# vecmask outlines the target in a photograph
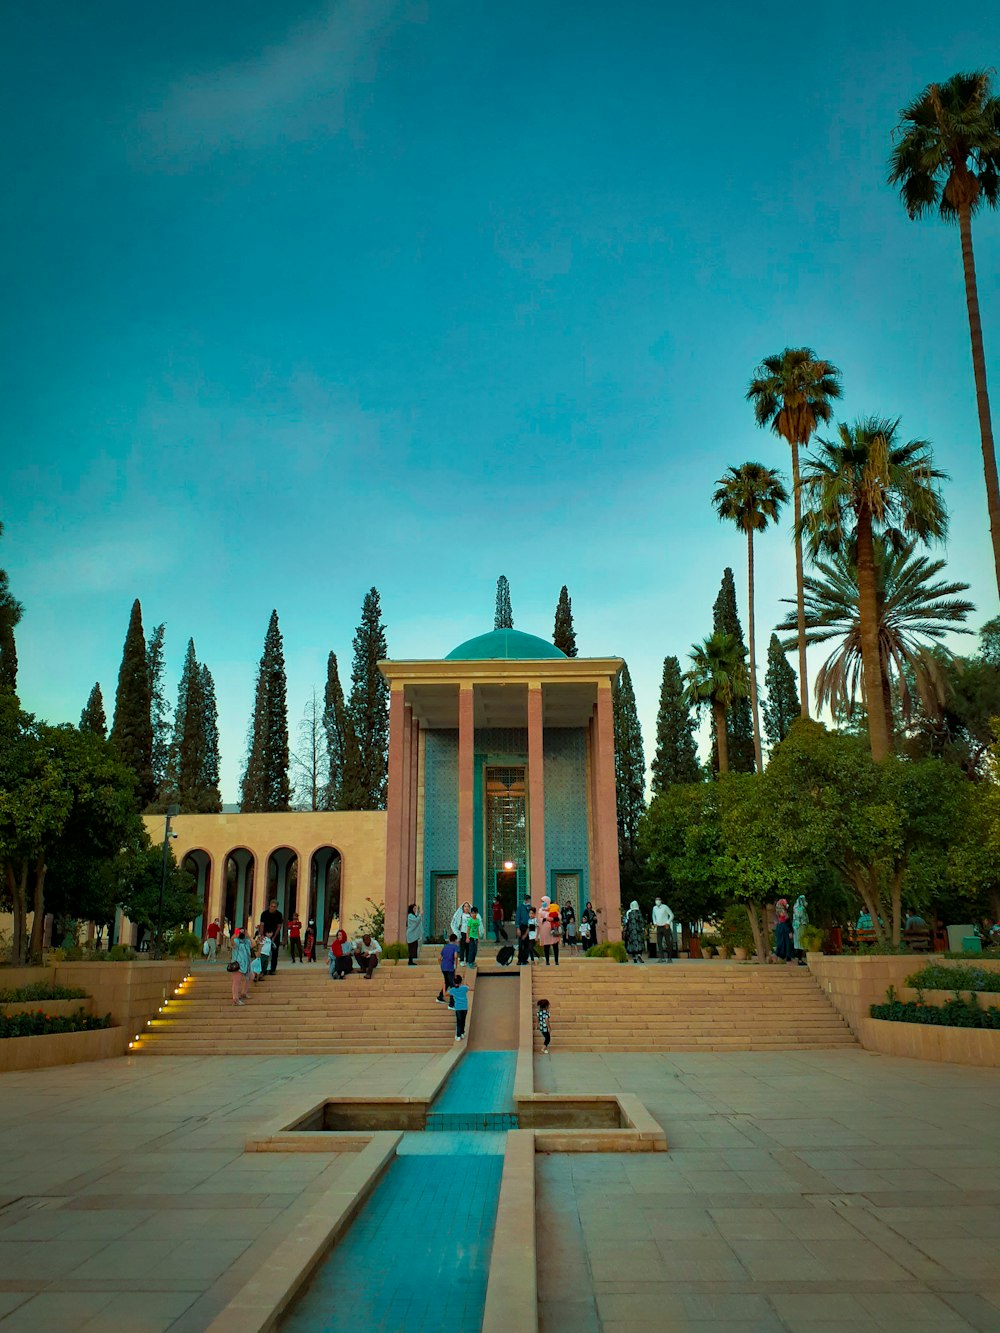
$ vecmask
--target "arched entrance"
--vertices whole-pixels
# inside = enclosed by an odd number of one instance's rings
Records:
[[[201,913],[195,918],[193,929],[196,934],[203,935],[211,918],[210,914],[211,872],[211,856],[203,849],[191,849],[183,858],[181,866],[195,877],[195,890],[201,903]]]
[[[253,896],[255,872],[254,854],[244,846],[230,851],[225,858],[223,877],[224,891],[223,908],[224,918],[231,932],[235,928],[245,928],[253,915]]]
[[[314,851],[310,860],[309,895],[308,919],[316,921],[316,938],[320,945],[328,938],[333,922],[340,918],[342,866],[342,856],[337,848],[330,846],[323,846]]]
[[[271,900],[276,899],[278,903],[278,909],[287,921],[297,909],[298,871],[298,855],[292,848],[280,847],[271,852],[268,858],[266,881],[267,885],[266,902],[262,904],[262,910]]]

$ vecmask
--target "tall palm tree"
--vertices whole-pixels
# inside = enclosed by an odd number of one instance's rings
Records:
[[[870,417],[838,428],[839,441],[821,440],[819,454],[807,461],[803,482],[806,504],[801,531],[809,537],[811,554],[835,553],[846,545],[853,547],[857,569],[859,632],[870,744],[873,760],[880,761],[890,753],[890,737],[884,708],[879,706],[874,683],[882,681],[882,662],[880,650],[878,590],[875,566],[875,540],[878,535],[891,547],[901,547],[908,536],[919,542],[943,537],[947,528],[947,512],[935,483],[945,475],[932,466],[930,447],[926,441],[897,442],[898,421]]]
[[[690,655],[692,667],[685,675],[687,701],[696,705],[710,704],[715,721],[718,746],[719,772],[724,774],[729,772],[727,713],[735,700],[746,698],[748,690],[747,669],[740,646],[734,636],[721,631],[715,633],[700,644],[693,644]]]
[[[939,696],[944,686],[939,645],[948,632],[972,634],[962,623],[976,607],[956,594],[968,591],[969,584],[938,580],[946,562],[915,555],[915,543],[909,541],[896,551],[878,536],[873,542],[881,668],[881,692],[888,728],[892,736],[892,703],[895,698],[905,720],[911,716],[914,702],[910,687],[911,677],[924,704]],[[813,563],[818,575],[805,577],[807,644],[836,643],[836,647],[822,665],[815,680],[816,704],[852,715],[859,692],[864,695],[857,567],[854,550],[846,545],[829,558]],[[796,615],[793,610],[777,628],[783,632],[796,631]],[[798,637],[791,637],[782,644],[786,649],[795,645]]]
[[[746,534],[748,551],[748,609],[749,621],[750,693],[753,720],[755,755],[757,771],[763,772],[761,736],[759,713],[755,645],[755,613],[754,534],[765,529],[769,520],[776,523],[781,506],[787,503],[789,497],[779,473],[755,462],[746,462],[738,468],[730,467],[719,481],[712,499],[720,519],[734,522],[738,529]]]
[[[1000,591],[1000,489],[993,438],[971,228],[972,216],[984,205],[995,209],[1000,203],[1000,98],[993,95],[990,71],[956,74],[943,84],[929,84],[915,101],[901,110],[890,161],[889,184],[897,184],[909,216],[914,219],[937,209],[943,219],[959,223],[979,422],[997,586]]]
[[[819,423],[828,423],[832,414],[832,402],[841,396],[840,372],[832,363],[818,358],[811,348],[785,348],[781,354],[765,358],[759,366],[746,394],[747,400],[752,403],[758,427],[768,427],[791,446],[794,511],[794,536],[799,639],[799,685],[802,717],[809,717],[803,594],[803,565],[801,535],[801,482],[799,464],[799,448],[807,446]]]

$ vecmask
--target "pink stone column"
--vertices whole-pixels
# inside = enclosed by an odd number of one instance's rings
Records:
[[[621,909],[618,852],[614,738],[610,682],[599,682],[594,730],[596,763],[595,802],[595,830],[598,835],[598,857],[600,865],[600,889],[603,911],[603,931],[608,939],[616,940],[621,938]]]
[[[393,684],[390,690],[386,848],[386,871],[384,899],[387,943],[399,939],[398,928],[400,912],[404,802],[405,798],[403,753],[404,735],[404,687]]]
[[[544,811],[543,699],[541,684],[529,684],[527,700],[528,735],[528,798],[530,866],[529,889],[535,904],[549,892],[546,873]]]
[[[473,902],[474,790],[474,687],[470,684],[460,684],[459,689],[458,795],[458,869],[457,892],[459,905],[465,901]]]
[[[401,762],[402,810],[400,834],[400,859],[397,939],[405,940],[406,911],[409,899],[408,891],[410,826],[411,816],[411,777],[410,754],[412,710],[409,705],[404,705],[402,727],[402,753]]]
[[[420,903],[420,889],[416,882],[417,856],[417,818],[419,767],[419,720],[411,718],[410,757],[410,810],[408,860],[408,882],[407,899]]]

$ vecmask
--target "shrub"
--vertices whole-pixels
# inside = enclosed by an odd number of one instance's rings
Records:
[[[133,961],[136,957],[135,951],[131,947],[118,944],[111,947],[106,956],[106,960],[110,962],[118,962]]]
[[[86,998],[87,992],[79,988],[62,986],[45,981],[41,981],[21,987],[0,990],[0,1003],[20,1003],[50,1000],[64,1000]]]
[[[381,956],[385,960],[399,960],[408,958],[408,951],[406,943],[397,941],[384,945]]]
[[[370,897],[366,897],[365,902],[367,906],[362,913],[354,915],[353,919],[356,924],[355,934],[359,937],[367,933],[380,942],[384,943],[385,923],[385,908],[383,902],[376,902]]]
[[[918,990],[977,991],[992,993],[1000,993],[1000,974],[976,967],[952,967],[932,962],[906,978],[906,985]]]
[[[0,1015],[0,1039],[57,1034],[105,1029],[111,1026],[111,1014],[106,1014],[102,1018],[86,1014],[81,1008],[77,1013],[67,1016],[55,1016],[39,1011],[9,1015]]]
[[[627,954],[624,944],[620,941],[605,941],[589,948],[586,952],[586,956],[596,958],[612,958],[623,964],[627,962]]]
[[[800,935],[802,946],[807,952],[819,952],[822,948],[825,933],[819,926],[809,925],[802,928]]]
[[[201,941],[198,935],[189,931],[178,931],[171,936],[167,943],[167,951],[170,956],[177,958],[189,958],[201,953]]]
[[[917,1002],[903,1002],[894,998],[891,987],[886,1003],[871,1005],[869,1013],[872,1018],[890,1021],[954,1027],[977,1028],[1000,1030],[1000,1010],[982,1009],[975,998],[970,1000],[954,999],[941,1006],[932,1006]]]
[[[722,945],[730,949],[743,948],[752,954],[755,948],[752,931],[746,909],[742,905],[734,903],[727,907],[720,924],[719,937]]]

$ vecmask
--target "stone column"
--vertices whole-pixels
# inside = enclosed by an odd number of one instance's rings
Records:
[[[405,795],[404,782],[404,689],[401,683],[392,682],[390,690],[386,848],[386,871],[384,901],[386,928],[386,942],[400,939],[399,930],[403,841],[403,824]]]
[[[410,731],[410,786],[407,895],[409,900],[416,902],[420,907],[422,897],[417,880],[417,813],[419,782],[419,758],[420,744],[419,721],[411,716]]]
[[[398,915],[398,940],[405,940],[407,907],[410,899],[410,830],[412,815],[411,747],[412,741],[412,707],[406,704],[403,709],[402,736],[402,778],[403,800],[400,836],[400,882]]]
[[[621,939],[621,911],[618,854],[614,735],[613,728],[611,681],[599,681],[595,722],[596,790],[595,828],[598,832],[598,854],[601,870],[601,894],[604,911],[604,930],[608,939]]]
[[[470,683],[462,683],[459,687],[458,701],[459,725],[458,758],[458,863],[457,896],[459,905],[464,901],[473,902],[474,794],[474,686]]]
[[[587,896],[596,906],[602,906],[601,885],[600,837],[599,822],[597,816],[597,751],[595,714],[589,718],[587,738],[587,790],[588,808],[589,891]],[[604,922],[602,913],[600,924],[600,928],[603,933]]]
[[[549,894],[546,870],[544,812],[544,755],[542,690],[540,682],[531,682],[528,687],[527,701],[528,737],[528,798],[530,866],[529,888],[533,901],[537,904],[542,896]]]

